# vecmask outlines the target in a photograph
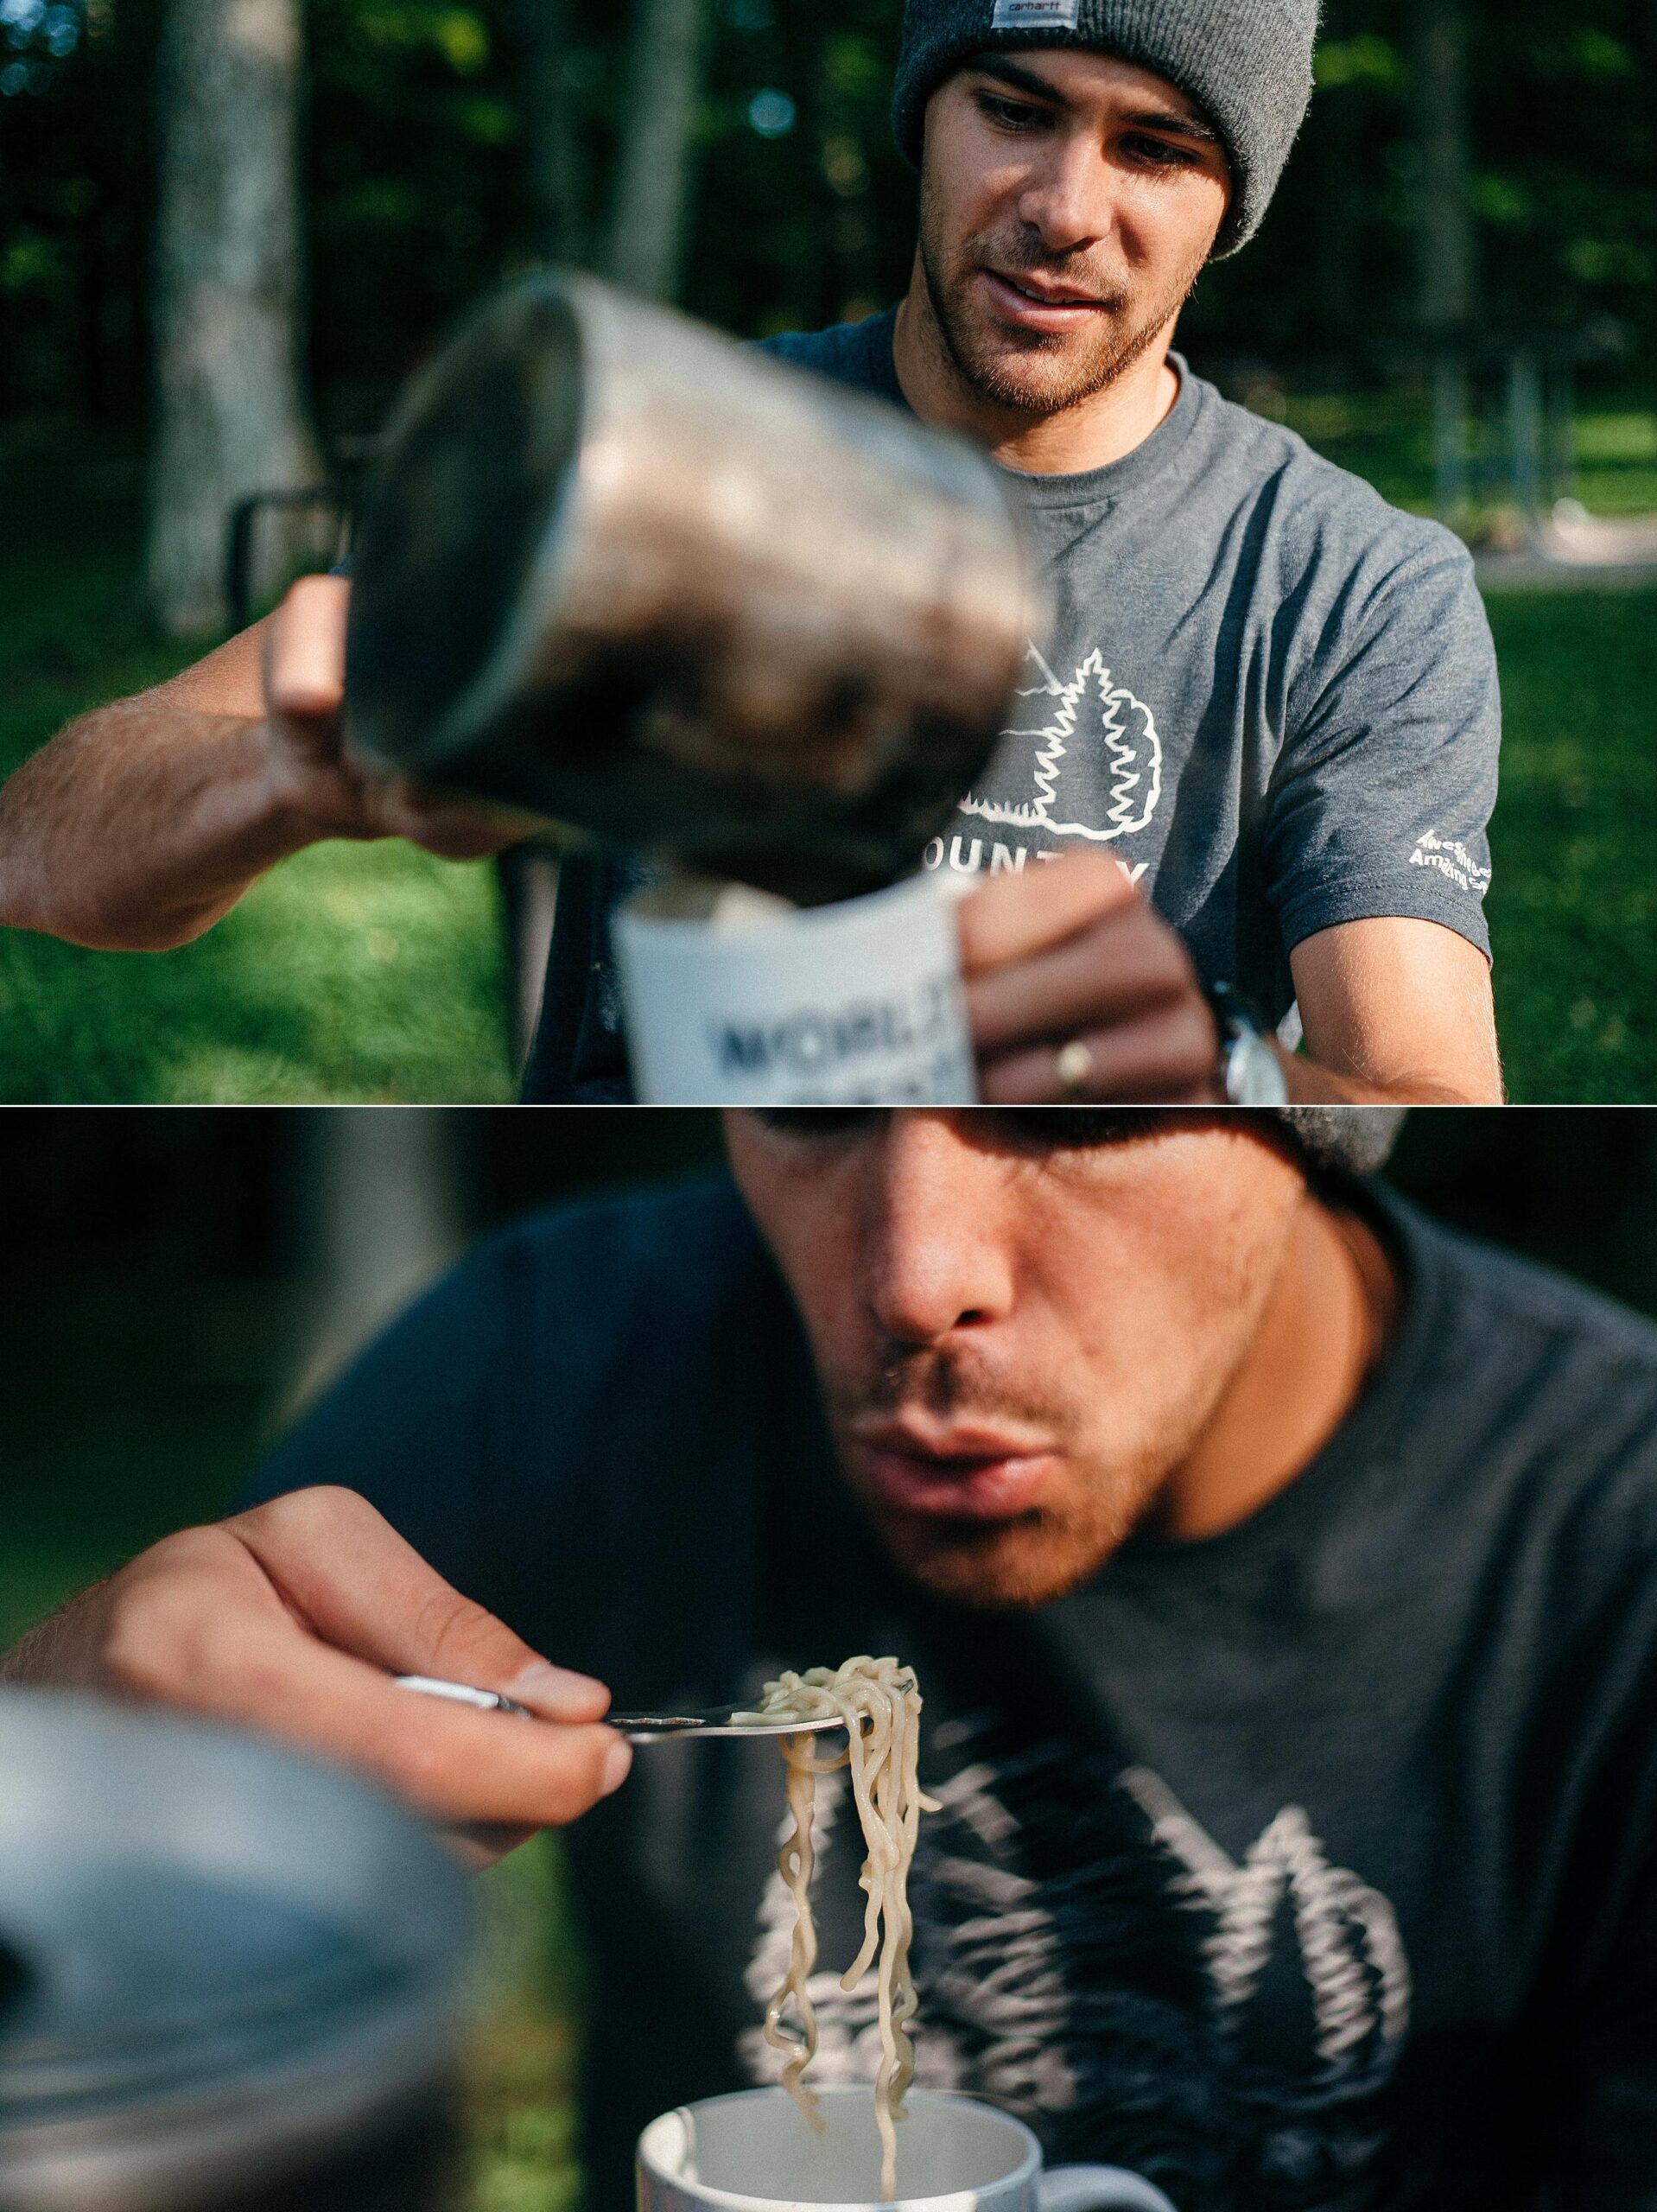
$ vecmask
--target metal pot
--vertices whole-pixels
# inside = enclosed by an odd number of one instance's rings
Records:
[[[356,554],[346,682],[349,743],[363,760],[512,804],[597,836],[809,900],[870,889],[909,872],[994,746],[1038,607],[1030,561],[997,473],[966,442],[925,428],[888,402],[830,383],[585,277],[549,273],[514,288],[477,315],[413,389],[392,431]]]
[[[0,2002],[0,2212],[187,2212],[187,2208],[375,2206],[422,2212],[438,2204],[470,1913],[465,1878],[438,1840],[390,1799],[272,1745],[204,1723],[60,1693],[0,1690],[0,1942],[12,1970]]]

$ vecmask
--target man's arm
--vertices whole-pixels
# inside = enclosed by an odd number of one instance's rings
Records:
[[[1307,1057],[1283,1055],[1292,1098],[1298,1103],[1501,1103],[1503,1091],[1489,963],[1476,946],[1446,925],[1413,918],[1377,918],[1337,925],[1304,940],[1290,955]]]
[[[1112,860],[1078,852],[1028,875],[994,878],[962,900],[958,918],[982,1097],[994,1103],[1038,1103],[1078,1096],[1061,1081],[1058,1054],[1072,1040],[1086,1044],[1090,1061],[1085,1096],[1117,1103],[1213,1103],[1219,1039],[1189,956],[1176,932],[1148,907]],[[1279,1053],[1294,1103],[1499,1103],[1501,1094],[1487,964],[1481,952],[1447,927],[1409,918],[1383,918],[1342,924],[1304,940],[1291,957],[1310,1057]]]
[[[229,641],[181,675],[145,692],[80,716],[22,765],[0,790],[0,924],[29,928],[100,950],[162,950],[187,942],[213,925],[275,862],[320,839],[404,836],[447,858],[467,859],[498,850],[524,833],[524,818],[432,794],[409,779],[373,775],[346,761],[340,744],[348,584],[341,578],[302,578],[274,615]]]
[[[69,1604],[0,1658],[0,1683],[81,1688],[205,1713],[273,1736],[376,1779],[429,1817],[463,1832],[472,1855],[493,1855],[541,1827],[575,1820],[624,1780],[632,1762],[626,1740],[600,1724],[610,1700],[605,1686],[546,1662],[498,1620],[448,1585],[365,1499],[345,1489],[321,1487],[294,1492],[219,1523],[168,1537]],[[416,1696],[394,1685],[397,1672],[451,1679],[508,1694],[538,1716],[532,1721]]]

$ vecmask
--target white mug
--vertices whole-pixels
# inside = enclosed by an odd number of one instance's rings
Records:
[[[898,2196],[885,2200],[879,2187],[880,2153],[871,2090],[863,2087],[819,2091],[824,2130],[815,2133],[785,2090],[771,2087],[716,2097],[663,2114],[643,2131],[637,2152],[638,2212],[873,2212],[886,2203],[930,2212],[1176,2212],[1160,2189],[1123,2168],[1089,2164],[1043,2170],[1041,2146],[1027,2127],[986,2102],[968,2096],[911,2089],[906,2119],[898,2123]]]
[[[837,1105],[971,1103],[976,1093],[951,900],[935,878],[924,874],[860,898],[803,910],[766,894],[685,878],[643,892],[619,909],[614,926],[635,1090],[646,1103],[717,1105]]]

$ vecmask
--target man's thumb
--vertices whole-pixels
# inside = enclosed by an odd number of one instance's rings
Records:
[[[263,658],[264,691],[267,713],[282,725],[289,740],[301,745],[324,743],[331,753],[335,735],[333,726],[344,700],[346,641],[351,586],[346,578],[312,575],[296,581],[274,614],[266,634]]]

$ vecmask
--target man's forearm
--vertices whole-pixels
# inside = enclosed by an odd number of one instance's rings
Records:
[[[276,803],[269,776],[262,726],[256,721],[191,711],[140,699],[92,711],[70,724],[0,786],[0,924],[33,929],[98,950],[164,950],[190,941],[218,919],[269,866],[314,840],[319,832]]]
[[[1487,1085],[1470,1075],[1465,1079],[1440,1072],[1401,1074],[1384,1084],[1343,1074],[1277,1047],[1277,1055],[1285,1072],[1290,1103],[1299,1104],[1383,1105],[1501,1104],[1502,1094],[1499,1074]]]
[[[0,1687],[73,1686],[80,1681],[84,1670],[73,1649],[78,1634],[104,1585],[98,1584],[77,1594],[29,1630],[9,1649],[0,1652]]]
[[[1488,960],[1482,950],[1449,927],[1423,918],[1380,917],[1337,925],[1298,943],[1291,953],[1291,967],[1305,1033],[1305,1057],[1281,1056],[1292,1102],[1311,1104],[1500,1104],[1504,1094]]]

